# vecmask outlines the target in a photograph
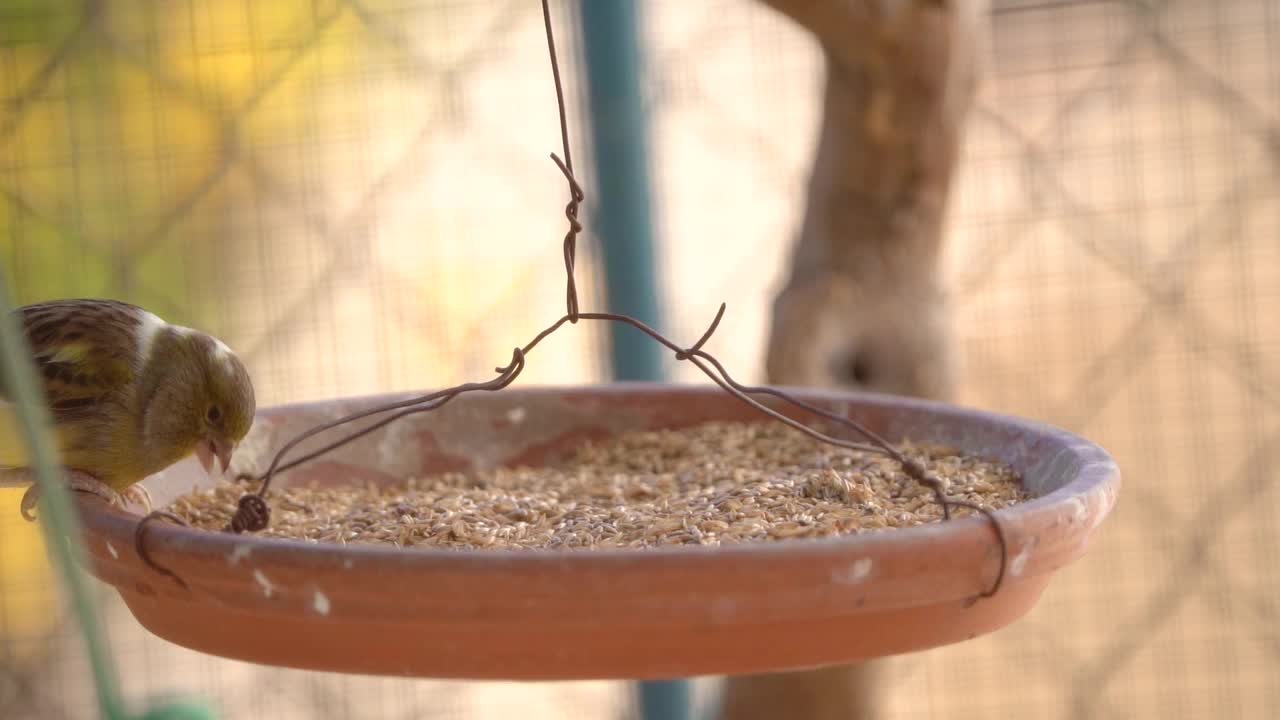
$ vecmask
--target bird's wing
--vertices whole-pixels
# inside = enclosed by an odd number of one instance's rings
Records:
[[[138,346],[136,334],[141,321],[134,306],[103,300],[80,300],[76,301],[57,301],[27,306],[17,310],[38,371],[42,378],[47,401],[56,422],[94,410],[105,397],[127,386],[134,376]],[[0,385],[0,395],[9,397]]]
[[[73,300],[49,302],[26,306],[16,311],[41,379],[55,427],[68,425],[93,416],[100,410],[105,399],[122,391],[131,383],[136,371],[138,346],[137,331],[142,322],[138,308],[128,304],[103,300]],[[12,412],[0,413],[0,466],[25,465],[25,445]],[[0,381],[0,401],[13,399]]]

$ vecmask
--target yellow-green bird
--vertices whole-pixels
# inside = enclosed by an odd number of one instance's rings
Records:
[[[206,333],[169,323],[142,308],[119,301],[100,299],[69,299],[23,306],[15,311],[32,351],[53,419],[54,437],[72,489],[95,493],[118,505],[123,493],[149,507],[150,502],[139,481],[195,453],[208,473],[216,458],[225,473],[236,447],[250,429],[255,411],[255,397],[250,377],[240,359],[222,342]],[[6,388],[0,383],[0,486],[30,483],[28,451]],[[22,513],[29,518],[39,496],[34,485],[22,499]]]

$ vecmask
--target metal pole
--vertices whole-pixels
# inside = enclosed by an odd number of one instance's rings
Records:
[[[648,118],[641,88],[642,60],[637,30],[637,3],[633,0],[579,0],[579,30],[583,47],[590,108],[589,121],[595,183],[593,220],[603,257],[609,310],[633,316],[661,330],[655,271],[649,168]],[[633,328],[611,324],[611,355],[614,380],[663,380],[661,347]],[[640,710],[644,720],[690,720],[690,686],[685,680],[645,681],[639,684]]]
[[[603,255],[608,308],[613,312],[629,314],[653,326],[660,327],[655,274],[649,172],[648,118],[641,90],[641,54],[637,32],[637,9],[635,0],[580,0],[580,25],[590,106],[589,119],[594,178],[592,222]],[[636,329],[611,323],[612,366],[615,380],[660,380],[663,376],[661,347]]]

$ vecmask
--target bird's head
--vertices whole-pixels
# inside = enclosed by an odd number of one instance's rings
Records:
[[[150,370],[160,387],[146,411],[148,436],[171,449],[187,454],[194,451],[206,471],[211,471],[215,459],[223,472],[227,471],[236,447],[247,434],[252,424],[256,408],[255,394],[249,373],[237,355],[222,342],[207,334],[184,328],[173,328],[166,338],[157,341]]]
[[[255,412],[255,399],[253,387],[248,372],[239,358],[224,345],[217,343],[211,357],[207,358],[209,369],[206,373],[206,387],[203,406],[204,442],[197,446],[196,452],[206,470],[210,470],[215,457],[223,472],[227,470],[236,447],[249,431]]]

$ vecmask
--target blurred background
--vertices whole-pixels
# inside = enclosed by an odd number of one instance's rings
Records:
[[[1088,556],[1062,574],[1030,616],[996,635],[895,661],[885,718],[1268,718],[1280,716],[1280,520],[1280,183],[1280,7],[1272,0],[995,1],[988,74],[967,133],[946,231],[946,274],[963,361],[961,402],[1050,421],[1103,443],[1126,474],[1121,503]],[[62,296],[116,296],[224,337],[249,363],[262,405],[486,379],[518,343],[563,312],[564,182],[546,155],[560,146],[540,10],[535,0],[410,2],[403,0],[150,1],[4,0],[0,4],[0,258],[21,303]],[[642,99],[648,111],[659,324],[684,342],[697,338],[723,299],[730,309],[711,347],[743,382],[761,380],[769,314],[800,222],[821,104],[822,58],[810,38],[782,16],[752,0],[639,2]],[[264,668],[195,654],[148,635],[108,589],[95,584],[129,699],[182,690],[211,698],[225,718],[623,718],[638,712],[626,684],[467,684],[340,676]],[[91,717],[92,686],[73,620],[60,601],[37,530],[17,516],[18,491],[0,493],[0,706],[6,719]],[[607,330],[584,324],[560,333],[531,356],[522,383],[606,381],[612,368]],[[553,3],[575,149],[592,156],[576,3]],[[584,307],[600,307],[608,290],[592,223],[594,172],[580,160],[589,195],[578,273]],[[667,362],[668,378],[695,381],[696,371]]]

